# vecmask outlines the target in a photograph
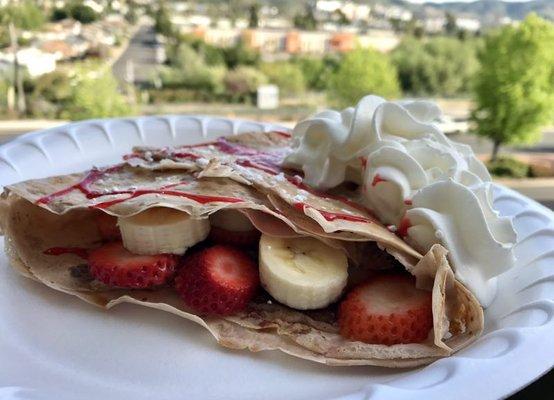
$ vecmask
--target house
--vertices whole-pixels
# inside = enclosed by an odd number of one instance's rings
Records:
[[[329,49],[333,51],[342,52],[347,52],[353,50],[355,46],[356,42],[356,38],[354,34],[347,32],[340,32],[340,33],[333,34],[329,40]]]
[[[56,57],[51,54],[43,52],[36,48],[24,48],[17,51],[17,59],[19,64],[27,69],[28,72],[31,77],[35,77],[52,72],[56,69]],[[0,69],[9,69],[13,68],[14,60],[14,55],[9,49],[4,49],[5,52],[0,52]]]

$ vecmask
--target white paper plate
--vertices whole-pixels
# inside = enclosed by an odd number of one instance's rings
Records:
[[[440,360],[425,368],[396,370],[373,367],[328,367],[293,358],[278,352],[250,353],[246,351],[231,351],[221,348],[203,328],[170,314],[126,304],[105,312],[74,298],[21,277],[10,269],[5,254],[0,251],[0,399],[184,399],[313,399],[317,398],[380,399],[446,398],[491,399],[506,396],[534,380],[554,365],[554,216],[549,210],[515,192],[498,187],[495,204],[502,214],[514,216],[519,239],[517,247],[518,266],[499,278],[499,295],[486,313],[485,333],[474,345],[450,358]],[[170,116],[88,121],[26,135],[0,147],[0,186],[26,179],[67,173],[116,162],[135,145],[144,144],[158,146],[195,143],[238,132],[267,130],[278,127],[253,122],[203,117]]]

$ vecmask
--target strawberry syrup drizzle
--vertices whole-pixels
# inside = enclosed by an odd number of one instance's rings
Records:
[[[234,203],[243,202],[244,200],[236,198],[220,196],[209,196],[189,193],[178,191],[163,189],[140,189],[138,190],[134,190],[129,197],[111,200],[103,202],[90,206],[90,208],[101,209],[105,209],[133,198],[149,194],[160,194],[168,196],[184,197],[195,201],[201,204],[205,204],[213,202],[223,202]]]
[[[78,190],[82,193],[89,199],[99,197],[105,195],[105,193],[91,190],[90,186],[107,174],[121,170],[121,168],[124,166],[120,164],[112,167],[101,169],[92,169],[83,180],[67,188],[42,197],[35,202],[38,204],[48,204],[55,198],[69,193],[74,190]]]
[[[74,254],[86,260],[88,259],[88,250],[84,248],[72,247],[53,247],[44,251],[43,254],[56,256],[64,254]]]
[[[382,182],[387,182],[387,180],[383,178],[378,174],[376,174],[373,179],[371,186],[373,186],[373,187]]]
[[[370,222],[375,218],[371,210],[351,200],[346,197],[338,195],[333,195],[326,193],[318,191],[303,183],[302,178],[297,175],[293,176],[286,176],[286,179],[291,183],[300,189],[304,190],[317,197],[329,199],[338,201],[343,203],[359,211],[369,214],[372,218],[363,217],[366,221]]]
[[[396,234],[401,237],[406,237],[408,234],[408,230],[411,226],[411,222],[409,218],[407,217],[403,217],[396,231]]]

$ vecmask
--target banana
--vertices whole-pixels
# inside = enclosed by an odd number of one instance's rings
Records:
[[[240,232],[245,232],[250,231],[255,229],[255,228],[248,218],[243,214],[236,210],[219,210],[210,216],[210,221],[213,226],[231,231]]]
[[[348,276],[348,259],[342,251],[332,248],[316,239],[307,237],[297,238],[279,238],[262,234],[259,246],[259,262],[260,280],[263,286],[276,300],[293,308],[301,310],[322,308],[337,300],[346,285]]]
[[[168,208],[154,207],[133,216],[118,219],[124,247],[132,253],[149,255],[165,253],[176,254],[183,254],[190,247],[206,238],[210,229],[209,219],[194,219],[188,213]]]

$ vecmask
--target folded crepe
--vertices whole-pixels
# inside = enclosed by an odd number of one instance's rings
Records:
[[[167,311],[202,325],[225,347],[255,351],[278,349],[293,356],[330,365],[373,365],[389,367],[410,367],[429,363],[438,358],[447,356],[471,343],[481,334],[483,327],[483,310],[473,294],[457,281],[449,265],[444,247],[435,244],[426,255],[420,254],[379,222],[373,214],[356,202],[356,189],[344,184],[330,192],[318,192],[305,185],[296,172],[282,168],[282,160],[290,151],[290,136],[280,132],[238,135],[199,145],[160,149],[136,148],[121,165],[80,173],[23,182],[6,187],[0,201],[0,225],[5,236],[6,252],[15,270],[54,289],[76,296],[90,303],[107,308],[126,302]],[[97,248],[101,241],[94,219],[98,212],[120,217],[130,216],[153,207],[166,207],[183,211],[196,218],[206,218],[212,213],[225,209],[235,209],[247,216],[258,230],[267,235],[289,237],[314,237],[346,253],[353,268],[363,268],[368,258],[379,257],[403,266],[415,278],[417,287],[432,292],[433,327],[425,342],[387,346],[348,340],[340,336],[334,307],[313,311],[296,311],[260,295],[252,300],[245,310],[231,316],[219,317],[201,315],[187,307],[171,287],[162,287],[151,290],[139,290],[110,288],[92,278],[78,251],[54,257],[44,253],[48,249],[62,247],[66,249]]]

